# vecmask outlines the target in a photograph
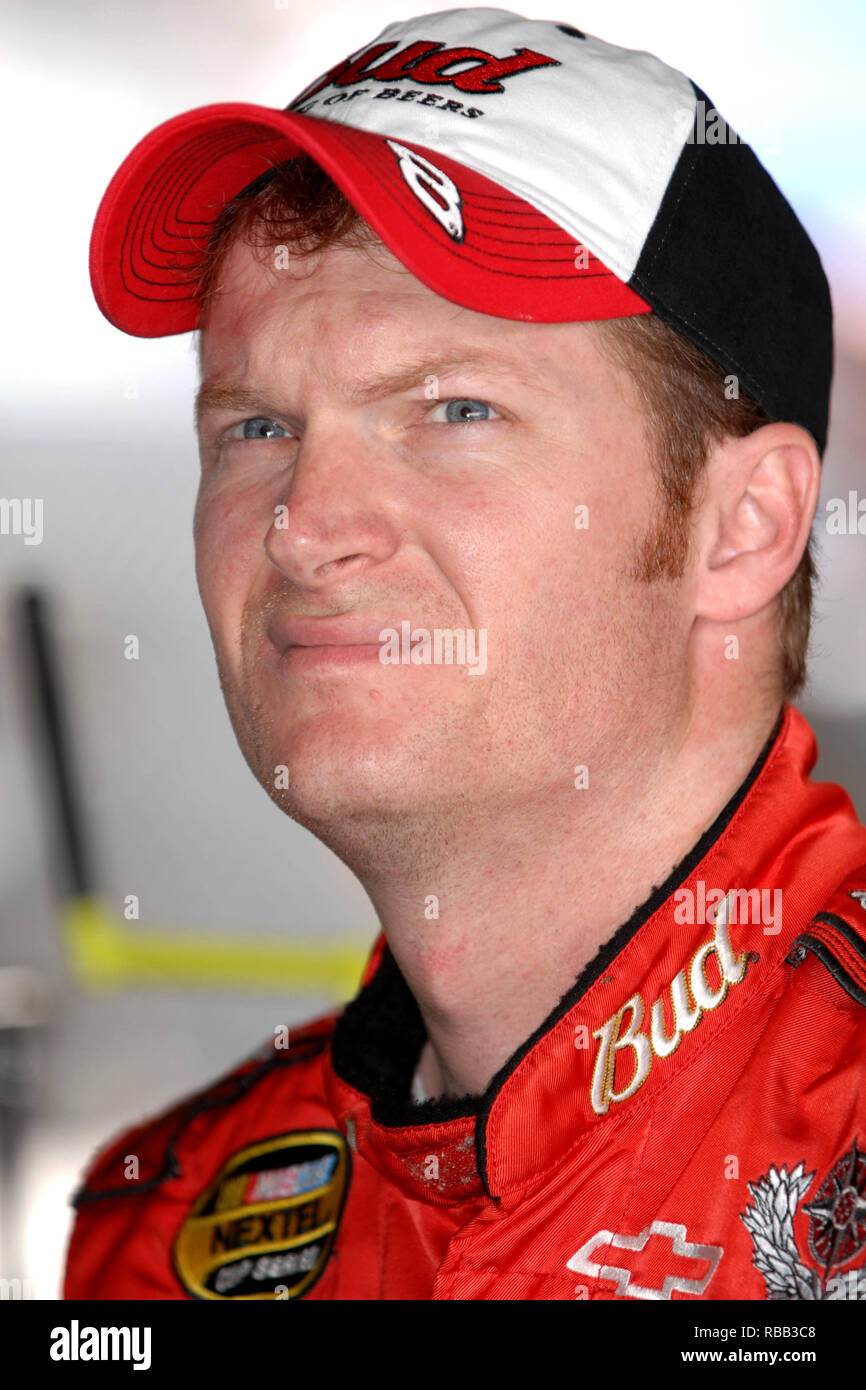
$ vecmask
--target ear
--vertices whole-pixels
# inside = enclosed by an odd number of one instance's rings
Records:
[[[797,425],[784,423],[765,425],[744,438],[726,439],[711,449],[706,466],[702,496],[695,519],[695,539],[698,550],[696,617],[727,622],[754,615],[774,600],[795,571],[806,546],[820,491],[820,460],[812,435]]]

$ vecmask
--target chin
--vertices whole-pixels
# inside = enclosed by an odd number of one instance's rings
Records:
[[[357,724],[347,724],[343,716],[338,726],[320,718],[260,742],[252,758],[246,757],[261,784],[276,803],[289,814],[300,818],[319,817],[365,809],[385,809],[398,790],[417,782],[414,797],[423,796],[424,770],[416,756],[410,756],[405,744],[398,741],[394,727],[362,728]],[[278,767],[288,770],[278,778],[275,771]]]

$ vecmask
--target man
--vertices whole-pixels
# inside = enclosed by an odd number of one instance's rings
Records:
[[[815,739],[789,699],[803,685],[812,571],[808,542],[819,489],[831,371],[830,298],[817,254],[773,182],[697,88],[653,57],[609,46],[571,27],[484,9],[447,11],[394,25],[279,111],[238,105],[187,113],[150,134],[122,166],[99,209],[90,261],[98,302],[116,325],[145,337],[200,328],[198,579],[232,723],[250,768],[277,805],[334,849],[367,888],[383,927],[356,999],[109,1146],[91,1167],[79,1196],[66,1282],[67,1297],[186,1299],[817,1299],[866,1297],[866,1112],[862,1084],[866,1012],[866,833],[842,789],[809,781]]]

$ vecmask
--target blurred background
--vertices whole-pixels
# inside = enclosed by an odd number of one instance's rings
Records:
[[[413,10],[409,3],[307,4],[300,0],[40,0],[4,3],[5,211],[0,228],[4,274],[2,496],[44,499],[42,543],[0,535],[0,1278],[26,1280],[33,1297],[56,1298],[70,1218],[68,1198],[94,1148],[117,1130],[205,1083],[254,1051],[278,1026],[316,1015],[350,993],[351,964],[334,986],[260,988],[124,979],[105,941],[87,975],[73,968],[58,909],[70,881],[58,828],[56,787],[48,771],[19,596],[25,587],[47,596],[46,631],[53,639],[94,883],[127,933],[219,935],[232,952],[254,937],[328,945],[353,940],[362,956],[377,932],[372,905],[356,880],[322,844],[283,817],[250,776],[227,720],[194,576],[191,525],[198,466],[190,412],[196,378],[192,336],[146,341],[126,337],[103,320],[91,296],[87,271],[88,240],[99,197],[130,148],[159,122],[191,107],[234,99],[282,107],[312,78]],[[862,80],[866,58],[866,6],[737,0],[713,7],[673,0],[660,7],[631,0],[523,1],[521,13],[569,22],[612,42],[652,51],[696,80],[771,171],[821,251],[835,297],[838,354],[831,434],[816,530],[822,575],[808,692],[800,702],[819,738],[818,777],[843,782],[866,819],[866,548],[863,536],[826,532],[826,501],[861,495],[866,404],[866,142]],[[139,920],[122,920],[129,894],[139,897]],[[139,660],[123,655],[127,636],[139,637]]]

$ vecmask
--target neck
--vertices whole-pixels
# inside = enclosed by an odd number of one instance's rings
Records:
[[[700,721],[693,714],[679,740],[662,755],[657,747],[630,761],[628,775],[598,780],[583,792],[569,782],[558,793],[493,808],[476,805],[418,833],[418,826],[404,820],[401,833],[390,832],[385,861],[353,863],[375,906],[391,950],[419,1006],[429,1037],[421,1057],[420,1078],[430,1098],[482,1094],[503,1064],[540,1025],[599,949],[691,850],[744,781],[768,739],[780,710],[772,701],[747,718],[741,707]]]

